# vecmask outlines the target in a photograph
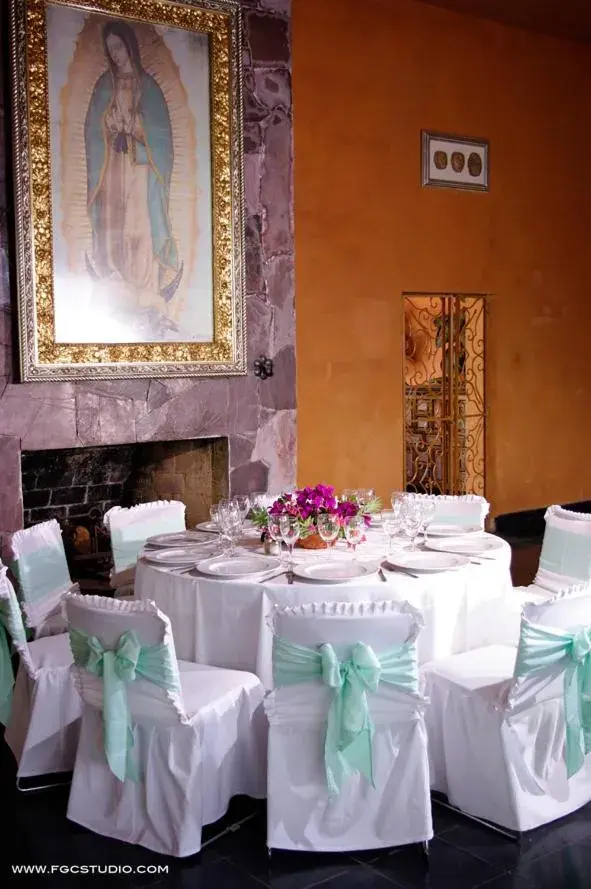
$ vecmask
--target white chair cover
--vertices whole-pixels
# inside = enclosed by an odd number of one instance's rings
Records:
[[[536,585],[552,592],[557,592],[574,584],[591,583],[591,514],[573,512],[554,504],[548,508],[545,514],[545,529],[538,571],[534,581]]]
[[[60,605],[63,595],[69,591],[78,591],[78,586],[71,581],[63,544],[61,528],[55,519],[9,534],[9,545],[12,560],[11,569],[17,583],[17,591],[21,601],[26,625],[34,630],[36,637],[66,632]]]
[[[484,528],[485,519],[489,512],[490,506],[484,497],[472,494],[462,495],[439,495],[407,493],[407,497],[419,500],[428,499],[435,504],[435,513],[432,523],[445,524],[454,524],[465,526]]]
[[[261,494],[256,494],[256,507],[262,508],[269,509],[275,502],[278,499],[282,496],[282,493],[265,493]]]
[[[514,675],[517,648],[499,645],[478,649],[427,665],[422,669],[431,703],[427,716],[432,788],[447,794],[451,803],[467,813],[519,832],[527,831],[568,814],[591,801],[591,757],[587,758],[581,770],[568,779],[565,764],[564,668],[554,668],[518,677]],[[591,625],[591,595],[552,598],[544,603],[526,605],[522,622],[571,632],[575,627]]]
[[[139,781],[117,779],[108,766],[102,741],[102,680],[79,666],[74,667],[77,685],[84,702],[81,733],[67,812],[68,818],[95,832],[177,857],[192,855],[200,850],[202,825],[217,821],[227,810],[232,795],[241,794],[264,798],[266,746],[262,685],[254,675],[176,661],[170,623],[151,601],[129,602],[101,597],[70,595],[64,601],[69,626],[99,639],[105,648],[112,650],[124,631],[135,630],[143,646],[165,644],[178,668],[181,693],[168,691],[139,677],[125,686],[134,735],[133,752],[139,767]]]
[[[432,837],[432,828],[425,726],[423,713],[426,702],[422,697],[381,682],[376,693],[367,693],[370,713],[374,723],[373,756],[374,788],[359,774],[349,775],[337,796],[330,796],[327,787],[323,753],[331,691],[321,680],[278,687],[268,694],[265,704],[270,726],[269,731],[267,844],[269,848],[326,851],[362,850],[426,841]],[[414,642],[422,626],[420,615],[408,605],[393,602],[355,603],[337,603],[333,602],[275,609],[272,621],[275,634],[291,643],[312,647],[328,642],[334,646],[339,658],[347,657],[353,642],[361,641],[371,646],[376,654],[406,641]]]
[[[589,584],[576,584],[559,590],[553,593],[533,583],[527,586],[512,588],[506,596],[503,607],[498,608],[494,620],[490,620],[490,629],[485,644],[499,644],[517,646],[519,639],[522,613],[525,606],[530,605],[542,604],[559,599],[589,595]]]
[[[70,668],[72,661],[67,634],[47,636],[28,643],[20,607],[14,589],[6,576],[7,569],[0,564],[0,601],[6,626],[19,657],[19,667],[13,692],[11,714],[5,732],[5,739],[18,762],[17,779],[72,771],[78,740],[81,703],[75,690]]]
[[[106,512],[102,520],[110,535],[114,564],[114,569],[111,575],[111,587],[116,590],[118,597],[132,596],[136,563],[138,555],[149,537],[160,534],[184,531],[186,527],[185,520],[186,507],[183,503],[176,501],[155,501],[128,508],[116,506]]]

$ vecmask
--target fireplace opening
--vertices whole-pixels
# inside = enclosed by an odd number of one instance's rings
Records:
[[[103,526],[103,515],[116,504],[126,507],[155,500],[179,500],[185,503],[187,528],[208,519],[210,506],[228,494],[228,444],[225,438],[206,439],[22,452],[21,464],[24,516],[24,528],[55,517],[62,527],[65,551],[72,579],[78,581],[84,592],[106,592],[110,590],[108,580],[112,559],[108,532]]]

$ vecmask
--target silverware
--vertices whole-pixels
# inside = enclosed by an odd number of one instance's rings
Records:
[[[294,581],[294,574],[293,572],[290,568],[287,572],[287,579],[288,585],[292,585]]]
[[[444,550],[438,549],[435,551],[437,552],[459,556],[457,555],[464,555],[472,561],[476,563],[480,562],[476,560],[483,560],[496,561],[496,558],[494,556],[490,556],[478,554],[478,556],[474,558],[467,554]]]
[[[195,570],[195,566],[191,564],[191,566],[179,568],[173,568],[172,567],[171,572],[177,574],[186,574],[190,573]]]
[[[263,583],[267,581],[275,578],[287,573],[287,568],[283,568],[269,575],[265,575],[265,576],[261,578],[259,582]]]
[[[388,567],[387,570],[392,573],[400,573],[415,579],[420,579],[420,575],[412,572],[408,569],[396,566],[397,567]]]
[[[383,582],[387,582],[387,579],[382,568],[380,567],[378,570],[378,574],[380,578]]]

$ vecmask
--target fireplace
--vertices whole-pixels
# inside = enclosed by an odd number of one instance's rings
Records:
[[[88,592],[107,591],[111,559],[109,539],[102,523],[105,512],[115,505],[128,506],[159,499],[173,499],[183,501],[187,508],[186,518],[188,527],[208,518],[210,506],[228,493],[228,445],[226,437],[193,440],[65,449],[25,451],[21,452],[21,470],[25,527],[54,518],[60,522],[71,575]]]

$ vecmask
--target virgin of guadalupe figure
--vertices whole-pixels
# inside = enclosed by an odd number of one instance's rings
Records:
[[[93,279],[125,292],[130,308],[152,308],[167,316],[167,308],[179,285],[183,272],[169,218],[169,197],[174,158],[171,122],[165,98],[156,80],[143,69],[137,39],[132,27],[122,22],[108,22],[101,31],[107,67],[95,84],[86,115],[84,128],[87,178],[87,209],[92,231],[92,256],[86,255],[87,270]]]

